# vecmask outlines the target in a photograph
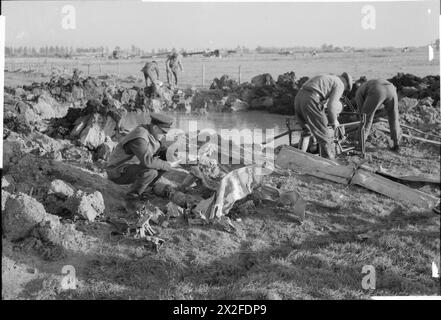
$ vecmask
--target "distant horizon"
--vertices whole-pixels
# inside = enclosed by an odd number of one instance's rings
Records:
[[[339,47],[350,47],[358,49],[367,49],[415,47],[424,47],[439,38],[439,0],[424,0],[422,1],[405,2],[301,3],[161,3],[134,1],[70,1],[14,1],[2,3],[2,14],[6,16],[6,46],[17,48],[22,47],[67,46],[76,48],[107,47],[112,50],[117,46],[128,49],[133,45],[146,51],[156,50],[161,48],[195,50],[235,48],[239,45],[254,49],[259,46],[266,47],[291,48],[295,47],[318,48],[324,43]],[[366,7],[375,9],[375,26],[371,29],[363,27],[363,20],[367,14]],[[75,22],[72,30],[62,27],[70,8],[74,9]]]
[[[387,48],[395,49],[410,48],[421,49],[425,48],[429,45],[434,44],[436,40],[431,42],[425,45],[415,46],[392,46],[370,47],[343,46],[335,46],[331,43],[327,43],[326,45],[333,45],[334,48],[347,48],[359,50],[389,49]],[[53,48],[57,47],[79,49],[97,49],[102,47],[110,51],[115,50],[116,47],[112,48],[107,46],[101,45],[96,45],[88,47],[80,46],[51,45],[29,46],[11,46],[7,44],[4,46],[7,47],[16,49],[22,47],[39,49],[44,47]],[[275,45],[263,46],[258,46],[253,48],[249,48],[244,46],[239,45],[239,47],[251,50],[252,51],[256,51],[256,49],[260,47],[264,49],[278,49],[282,50],[295,49],[320,49],[322,46],[301,46],[301,45],[293,47],[280,47]],[[190,52],[198,50],[210,50],[207,48],[176,48],[177,51],[185,50],[186,52]],[[234,47],[230,47],[218,48],[215,49],[222,50],[236,50],[238,46]],[[159,51],[157,50],[167,49],[167,51],[171,51],[175,48],[153,48],[157,54]],[[130,51],[131,48],[121,48],[121,46],[117,46],[122,51]],[[151,51],[141,48],[140,49],[146,52],[151,52]]]

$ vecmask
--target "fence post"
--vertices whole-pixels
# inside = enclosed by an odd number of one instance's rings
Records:
[[[205,77],[205,66],[203,63],[202,68],[202,87],[204,87]]]
[[[90,64],[87,64],[88,70],[88,76],[90,73]]]
[[[241,81],[241,65],[239,65],[238,72],[238,82],[240,85]]]

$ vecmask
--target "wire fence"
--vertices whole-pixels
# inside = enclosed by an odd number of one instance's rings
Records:
[[[38,62],[32,61],[27,62],[25,61],[10,61],[5,63],[5,71],[10,72],[21,72],[31,74],[40,74],[44,76],[49,76],[53,74],[62,74],[71,75],[75,69],[79,70],[82,74],[89,76],[112,75],[119,77],[128,76],[134,76],[140,80],[144,80],[140,70],[143,64],[132,62],[129,63],[116,61],[112,62],[107,61],[103,62],[92,62],[94,63],[80,61],[66,62],[56,62],[42,61]],[[201,63],[190,65],[187,69],[186,67],[185,73],[178,73],[179,84],[183,86],[194,86],[200,88],[206,88],[210,86],[215,77],[219,78],[223,75],[228,75],[230,79],[237,81],[240,84],[243,79],[243,70],[242,65],[229,66],[228,70],[219,70],[219,68],[211,64]],[[166,74],[165,67],[160,67],[160,73],[164,79]]]

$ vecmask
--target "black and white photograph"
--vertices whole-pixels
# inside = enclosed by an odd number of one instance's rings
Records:
[[[2,1],[0,21],[0,82],[2,173],[2,300],[161,300],[169,303],[158,314],[167,317],[255,317],[273,314],[277,308],[268,300],[440,300],[440,168],[441,132],[440,83],[440,0],[366,1],[163,1],[138,0],[30,1]],[[214,301],[211,308],[202,301]]]

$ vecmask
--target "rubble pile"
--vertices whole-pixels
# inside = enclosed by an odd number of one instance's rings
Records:
[[[414,98],[406,98],[401,99],[399,103],[399,110],[401,114],[401,119],[403,119],[407,124],[419,126],[432,125],[439,124],[441,120],[441,115],[439,106],[437,107],[433,107],[435,101],[430,97],[428,97],[418,100]]]
[[[419,99],[423,99],[429,97],[432,99],[432,106],[436,106],[440,100],[440,76],[435,76],[431,75],[421,78],[411,74],[398,73],[397,75],[392,78],[388,80],[395,85],[399,94],[404,97]]]
[[[291,71],[279,76],[276,82],[269,73],[254,76],[249,82],[239,84],[225,75],[219,79],[215,78],[208,90],[200,90],[192,97],[192,106],[195,110],[204,109],[215,112],[230,112],[252,110],[263,110],[276,113],[287,114],[293,114],[293,109],[294,97],[301,86],[308,78],[304,77],[297,81],[295,73]]]
[[[83,79],[75,69],[73,76],[58,75],[52,76],[49,81],[16,88],[5,88],[5,99],[4,118],[5,128],[11,131],[29,134],[34,131],[40,132],[57,139],[68,139],[99,154],[96,156],[105,160],[109,153],[109,145],[103,145],[120,132],[120,120],[129,112],[144,111],[160,112],[166,108],[174,108],[173,96],[176,92],[163,85],[158,86],[158,96],[153,96],[148,88],[135,87],[127,88],[117,84],[113,80],[88,77]]]

